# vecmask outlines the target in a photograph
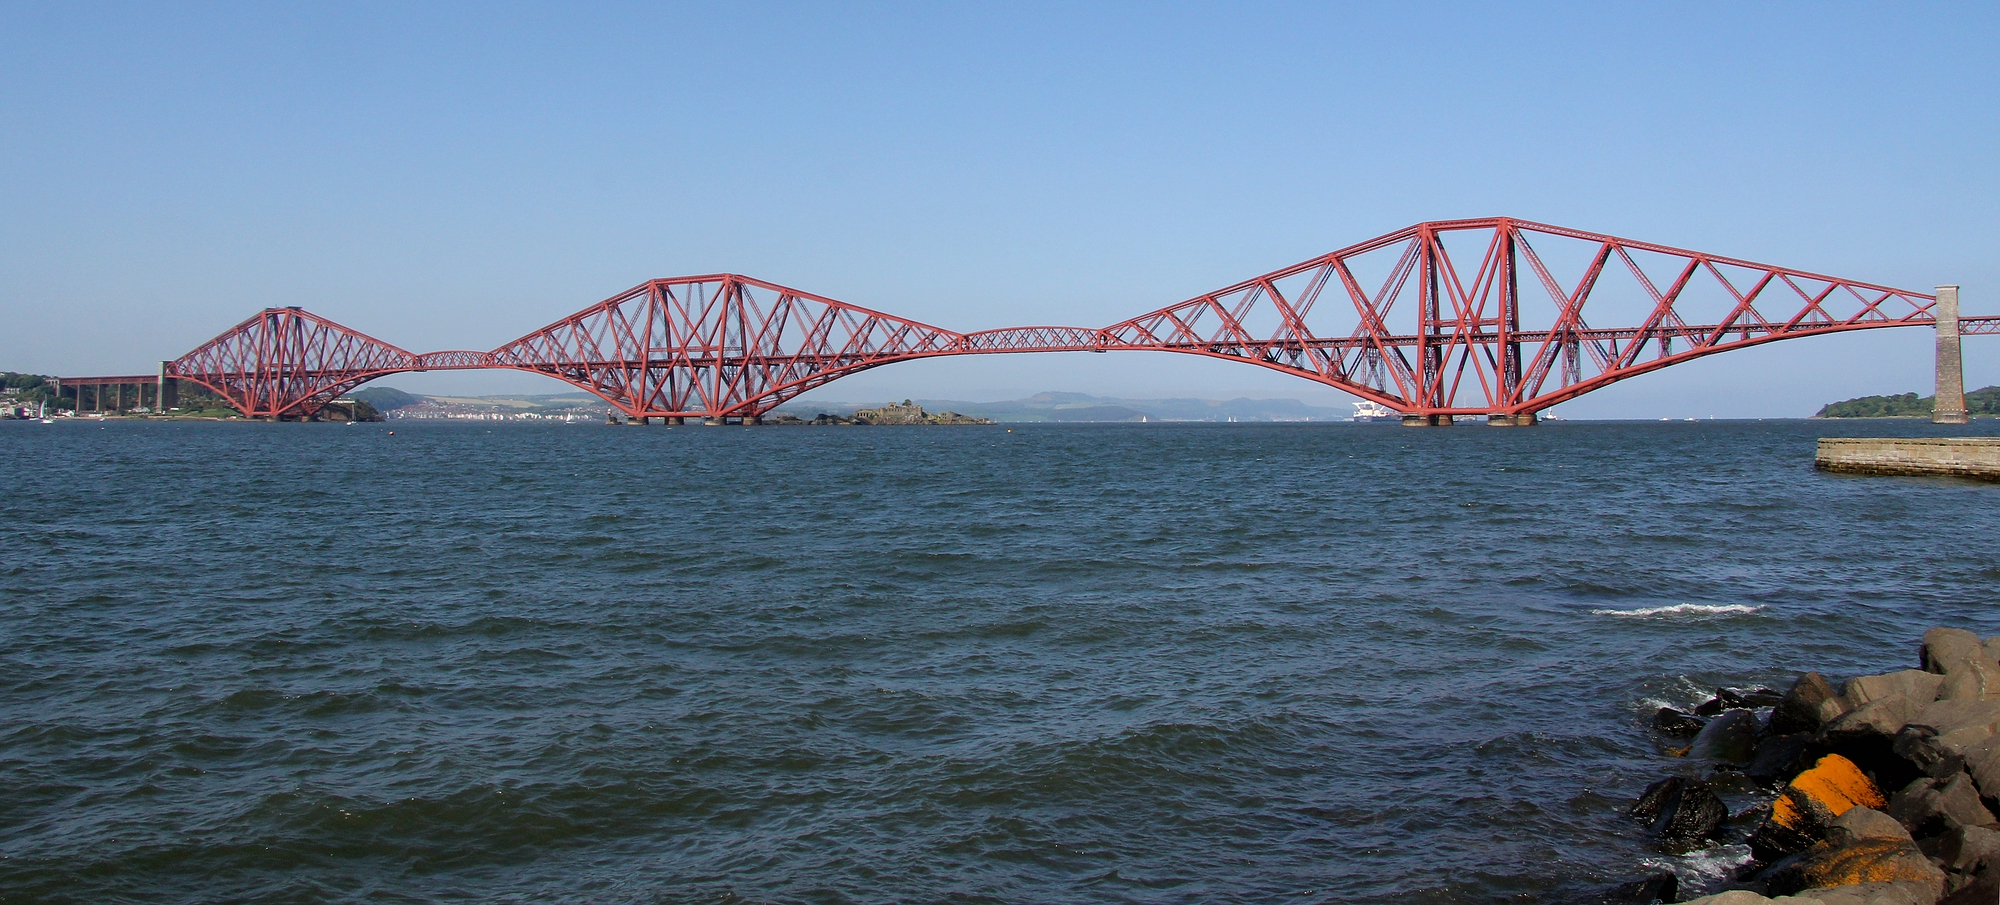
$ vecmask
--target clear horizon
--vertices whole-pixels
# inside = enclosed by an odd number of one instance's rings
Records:
[[[648,278],[735,271],[957,330],[1051,322],[1101,326],[1423,220],[1501,214],[1917,290],[1959,283],[1967,314],[2000,314],[1995,145],[2000,73],[1988,64],[2000,14],[1984,5],[1605,8],[1579,4],[1332,10],[1317,6],[1042,5],[1001,8],[752,4],[574,8],[549,5],[309,8],[146,4],[0,8],[0,183],[10,214],[0,220],[0,369],[62,374],[145,372],[269,305],[297,305],[409,349],[492,348]],[[1899,329],[1805,339],[1713,356],[1609,387],[1560,407],[1576,418],[1801,417],[1840,398],[1931,391],[1931,330]],[[1046,388],[1128,398],[1262,396],[1344,406],[1346,394],[1262,369],[1178,355],[1073,354],[920,360],[851,376],[805,397],[1014,399]],[[519,372],[465,372],[393,377],[392,386],[424,394],[553,393],[563,385]],[[1966,340],[1966,386],[2000,385],[2000,338]]]

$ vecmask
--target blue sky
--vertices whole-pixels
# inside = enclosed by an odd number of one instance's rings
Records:
[[[299,305],[408,348],[490,348],[651,277],[732,270],[960,330],[1030,323],[1106,324],[1425,219],[1508,215],[1910,288],[1962,283],[1968,313],[1999,313],[2000,18],[1990,4],[1169,5],[1165,4],[251,5],[3,4],[0,14],[0,368],[57,373],[145,372],[267,305]],[[1796,341],[1712,357],[1624,383],[1564,406],[1569,417],[1788,416],[1849,395],[1930,389],[1930,331],[1902,329]],[[970,357],[898,365],[837,382],[808,399],[1009,398],[1047,389],[1134,396],[1287,396],[1336,403],[1343,395],[1260,369],[1165,354]],[[403,375],[385,383],[425,392],[556,391],[561,385],[525,374]],[[1967,340],[1969,386],[2000,383],[2000,338]]]

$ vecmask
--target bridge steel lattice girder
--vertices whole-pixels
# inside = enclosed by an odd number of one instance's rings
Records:
[[[1931,295],[1510,218],[1424,222],[1105,327],[1034,326],[961,333],[744,276],[713,274],[648,281],[490,351],[412,353],[296,308],[269,308],[170,364],[169,374],[208,386],[250,417],[312,416],[326,402],[374,378],[409,371],[498,368],[544,374],[591,392],[630,417],[752,417],[843,376],[901,361],[954,355],[1070,351],[1165,351],[1249,363],[1318,382],[1415,416],[1528,415],[1626,378],[1707,355],[1799,336],[1933,323]],[[1635,327],[1594,327],[1586,317],[1591,299],[1608,295],[1634,307]],[[2000,333],[2000,317],[1965,317],[1963,333]],[[1722,304],[1707,321],[1689,306],[1702,293]],[[1569,276],[1546,257],[1551,244],[1573,258]]]

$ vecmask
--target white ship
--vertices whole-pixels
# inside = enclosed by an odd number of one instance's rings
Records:
[[[1396,422],[1400,423],[1402,414],[1370,400],[1353,403],[1355,410],[1350,420],[1357,423]]]

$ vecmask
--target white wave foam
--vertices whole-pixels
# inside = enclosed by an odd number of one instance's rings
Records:
[[[1623,617],[1677,617],[1700,618],[1754,614],[1766,608],[1760,605],[1723,605],[1678,604],[1674,605],[1629,610],[1597,609],[1589,611],[1591,615]]]
[[[1651,858],[1640,861],[1642,869],[1657,871],[1663,870],[1673,872],[1682,885],[1681,895],[1691,897],[1701,895],[1733,876],[1736,870],[1753,859],[1748,845],[1733,844],[1692,852],[1678,858],[1668,859]]]
[[[1669,707],[1689,713],[1694,707],[1712,697],[1715,691],[1714,686],[1699,683],[1684,675],[1675,677],[1668,687],[1657,690],[1656,695],[1641,698],[1636,705],[1643,716],[1649,719],[1662,707]]]

